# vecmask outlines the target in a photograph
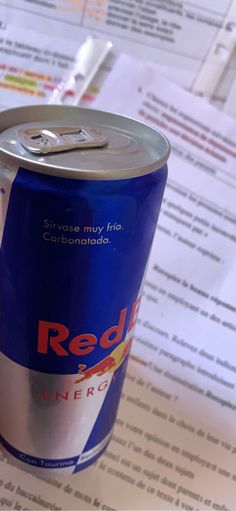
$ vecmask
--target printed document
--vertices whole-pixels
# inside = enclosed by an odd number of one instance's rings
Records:
[[[1,509],[37,509],[168,510],[236,510],[236,432],[235,428],[236,406],[236,364],[235,360],[236,316],[235,284],[236,278],[236,125],[234,121],[203,101],[163,78],[153,64],[141,64],[133,58],[123,55],[119,59],[97,100],[96,107],[136,118],[164,131],[172,145],[172,153],[169,163],[169,177],[147,273],[142,304],[118,415],[111,443],[103,455],[94,465],[77,475],[66,480],[40,479],[14,467],[2,459],[1,464]]]
[[[48,103],[52,95],[60,86],[62,79],[70,73],[76,61],[76,56],[82,40],[78,38],[75,42],[70,40],[64,44],[62,49],[58,37],[51,34],[39,33],[35,37],[35,31],[9,25],[0,29],[0,109],[7,108],[11,108],[24,105]]]
[[[59,37],[58,46],[58,52],[70,38],[76,41],[80,38],[84,39],[89,34],[96,34],[108,40],[112,40],[115,56],[122,51],[145,61],[150,60],[157,64],[160,72],[177,83],[190,89],[208,55],[210,49],[214,43],[218,31],[223,27],[228,31],[230,23],[230,19],[226,24],[227,14],[230,10],[233,0],[193,0],[184,1],[158,0],[153,1],[145,0],[130,0],[126,2],[122,0],[22,0],[0,0],[0,19],[5,25],[10,24],[36,30],[48,34],[54,34]],[[111,67],[111,61],[103,67],[104,74]]]

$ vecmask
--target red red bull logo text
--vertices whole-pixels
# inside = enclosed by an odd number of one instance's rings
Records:
[[[103,333],[99,339],[93,333],[82,333],[70,339],[70,332],[68,327],[61,323],[44,321],[40,320],[38,327],[38,340],[37,349],[38,353],[48,355],[49,350],[53,350],[56,355],[63,357],[71,355],[82,356],[90,354],[95,348],[98,343],[100,347],[104,349],[112,347],[121,341],[123,337],[125,323],[127,315],[127,307],[121,310],[119,318],[118,324],[110,327]],[[131,309],[130,317],[128,327],[128,333],[132,330],[136,322],[141,299],[140,296],[134,303]],[[62,344],[69,339],[68,347]]]

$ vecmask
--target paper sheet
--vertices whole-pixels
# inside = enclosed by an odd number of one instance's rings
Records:
[[[236,367],[235,363],[236,315],[235,287],[236,275],[236,205],[235,196],[236,124],[230,118],[161,77],[153,64],[142,65],[130,57],[122,56],[106,83],[96,106],[136,117],[162,129],[170,139],[173,148],[169,164],[169,178],[145,284],[143,302],[112,442],[103,456],[89,469],[65,481],[42,481],[1,461],[1,509],[65,509],[188,510],[234,510],[236,506],[236,438],[235,425],[236,403]]]
[[[164,75],[185,87],[191,88],[197,76],[220,29],[223,26],[233,0],[211,0],[207,2],[200,0],[180,1],[160,0],[153,2],[146,0],[139,1],[131,0],[127,3],[121,0],[49,0],[45,1],[33,0],[13,0],[9,2],[0,0],[0,18],[6,24],[10,23],[26,28],[37,27],[37,30],[48,34],[53,32],[59,36],[63,44],[71,38],[76,41],[79,35],[84,38],[89,34],[97,34],[102,35],[109,40],[112,38],[115,56],[121,51],[145,60],[153,60]],[[95,93],[94,88],[90,95]],[[97,88],[97,82],[94,87]]]
[[[61,47],[59,38],[53,35],[47,35],[44,33],[39,33],[35,37],[35,31],[8,25],[9,26],[0,28],[0,109],[26,105],[47,103],[60,84],[63,77],[68,74],[75,64],[78,50],[83,39],[79,38],[74,42],[70,40]]]

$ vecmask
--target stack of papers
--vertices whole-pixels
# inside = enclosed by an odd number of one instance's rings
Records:
[[[236,405],[236,293],[236,123],[232,118],[160,74],[162,64],[137,60],[133,55],[121,54],[116,56],[93,104],[96,108],[130,116],[165,132],[173,147],[169,163],[169,176],[145,282],[143,299],[117,420],[112,440],[104,454],[93,466],[66,480],[40,479],[14,467],[2,457],[0,509],[62,509],[193,510],[236,510],[236,438],[235,427]],[[19,4],[39,17],[43,10],[37,2],[27,2],[22,0]],[[189,83],[189,69],[180,66],[178,71],[184,79],[174,81]],[[223,17],[223,3],[226,12],[230,2],[225,1],[214,4]],[[83,3],[67,2],[77,10],[77,16],[81,15]],[[205,3],[199,1],[199,22]],[[95,20],[90,16],[89,26],[94,26]],[[107,1],[111,9],[116,3]],[[174,74],[174,65],[169,73]]]

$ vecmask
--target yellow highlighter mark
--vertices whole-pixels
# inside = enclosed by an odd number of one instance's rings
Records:
[[[24,88],[30,88],[30,89],[38,87],[37,86],[37,82],[21,76],[12,75],[10,74],[6,74],[4,78],[4,81],[10,83],[14,85],[23,87]]]
[[[41,80],[42,81],[51,81],[52,79],[52,77],[48,75],[44,75],[44,74],[31,71],[24,71],[24,75],[33,79]]]
[[[23,85],[18,85],[13,83],[1,82],[0,83],[0,88],[2,89],[6,89],[17,92],[28,94],[32,96],[40,97],[44,97],[45,95],[43,92],[36,89],[24,87]]]

